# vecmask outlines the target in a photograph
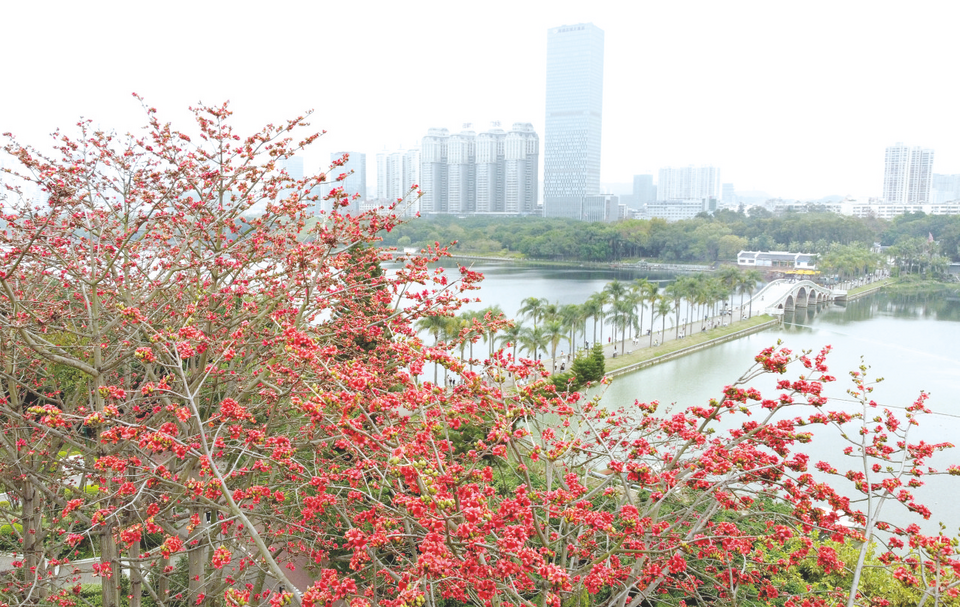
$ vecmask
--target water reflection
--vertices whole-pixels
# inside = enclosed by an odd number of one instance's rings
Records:
[[[924,418],[911,440],[960,443],[960,356],[960,319],[957,301],[940,297],[904,297],[876,294],[843,305],[829,304],[784,312],[782,324],[776,328],[683,357],[615,380],[604,397],[608,406],[629,406],[636,400],[675,403],[677,408],[704,404],[749,368],[756,353],[780,340],[793,351],[818,350],[828,344],[834,348],[827,361],[838,380],[825,390],[835,408],[846,407],[850,383],[845,374],[863,364],[870,365],[869,376],[887,378],[872,395],[880,406],[895,409],[910,405],[923,390],[931,395],[927,403],[934,413]],[[943,520],[952,534],[960,527],[960,509],[950,509],[950,500],[957,492],[956,478],[927,477],[927,486],[917,492],[918,498],[933,509],[936,517]],[[828,433],[817,434],[814,458],[824,459],[843,451],[843,440]],[[960,462],[960,449],[952,449],[933,458],[930,463],[941,470]],[[904,517],[921,525],[926,532],[937,533],[936,522]],[[755,387],[766,393],[773,389],[771,377]],[[836,467],[850,468],[851,461],[831,461]]]

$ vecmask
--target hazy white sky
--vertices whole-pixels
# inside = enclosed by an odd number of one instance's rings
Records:
[[[0,6],[0,39],[3,43],[0,132],[12,131],[25,141],[44,143],[46,134],[83,116],[122,132],[142,125],[142,110],[129,93],[137,91],[167,119],[186,127],[188,105],[230,100],[239,124],[248,129],[314,109],[313,125],[329,132],[306,159],[308,170],[326,162],[331,151],[349,149],[368,153],[368,181],[375,182],[375,152],[414,145],[430,126],[486,128],[490,120],[532,122],[543,140],[546,34],[548,27],[590,21],[605,31],[602,182],[620,182],[668,165],[714,164],[738,190],[763,190],[777,196],[815,198],[830,194],[878,197],[881,191],[884,148],[898,141],[935,149],[936,173],[960,173],[956,23],[960,17],[960,2],[845,2],[841,0],[792,2],[607,1],[399,1],[145,2],[3,2]]]

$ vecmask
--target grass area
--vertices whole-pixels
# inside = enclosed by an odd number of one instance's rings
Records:
[[[901,277],[889,280],[885,286],[885,291],[899,295],[920,296],[954,295],[960,293],[960,286],[955,282],[946,282],[939,280],[925,278],[915,275],[906,275]]]
[[[893,284],[894,280],[890,278],[885,278],[869,284],[863,285],[847,291],[847,295],[848,297],[857,295],[866,291],[870,291],[888,285]]]
[[[644,347],[649,337],[641,341],[642,346],[630,354],[606,359],[606,372],[614,371],[635,364],[691,347],[747,329],[763,324],[774,319],[768,315],[759,315],[745,321],[739,321],[728,326],[709,329],[705,332],[695,333],[681,340],[672,339],[656,347]]]

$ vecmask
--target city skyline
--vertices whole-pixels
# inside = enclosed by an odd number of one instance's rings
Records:
[[[601,183],[630,183],[634,174],[655,174],[664,166],[713,165],[740,191],[762,190],[775,197],[817,199],[828,195],[882,197],[885,148],[897,140],[936,150],[935,173],[960,174],[960,125],[948,91],[938,84],[950,68],[953,4],[944,1],[909,5],[813,2],[783,7],[761,2],[643,4],[636,6],[597,6],[571,2],[553,2],[549,8],[494,1],[463,16],[440,2],[415,2],[399,6],[384,2],[359,2],[329,10],[318,4],[292,2],[279,11],[233,11],[212,3],[171,4],[160,11],[115,2],[12,4],[3,13],[15,27],[5,34],[8,47],[25,51],[5,61],[6,94],[0,97],[0,132],[13,131],[23,142],[49,147],[48,134],[58,127],[71,134],[78,117],[88,117],[96,127],[135,132],[144,122],[144,112],[130,93],[140,93],[162,120],[184,125],[188,106],[230,100],[241,133],[315,109],[311,123],[328,132],[305,158],[309,171],[328,164],[329,153],[346,148],[368,154],[414,146],[428,126],[458,127],[465,117],[476,124],[530,122],[543,134],[547,30],[565,23],[592,23],[605,31],[605,48]],[[912,82],[931,82],[931,87],[887,86],[890,73],[909,73]],[[224,46],[222,37],[208,35],[214,22],[237,43]],[[325,24],[317,34],[303,35],[293,24]],[[193,43],[168,46],[172,33]]]

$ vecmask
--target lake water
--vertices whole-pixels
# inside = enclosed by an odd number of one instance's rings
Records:
[[[926,405],[935,413],[922,417],[920,426],[910,439],[931,442],[951,442],[960,446],[960,300],[939,298],[895,298],[880,293],[846,304],[810,308],[785,317],[783,325],[615,379],[603,397],[608,406],[630,406],[635,400],[674,403],[680,408],[703,404],[717,396],[751,366],[758,351],[779,341],[795,351],[833,346],[827,362],[837,381],[826,388],[833,407],[852,406],[844,390],[852,386],[847,373],[863,363],[871,366],[867,376],[886,379],[876,387],[873,397],[880,406],[895,409],[910,405],[923,390],[931,395]],[[479,293],[481,307],[497,304],[509,315],[515,315],[525,297],[535,296],[562,303],[580,303],[611,280],[629,281],[642,277],[668,282],[670,275],[652,275],[630,270],[610,271],[523,266],[473,264],[473,268],[487,276]],[[919,500],[929,506],[953,534],[960,528],[960,511],[953,504],[960,496],[960,480],[950,477],[927,477],[927,486],[916,493]],[[840,453],[845,445],[840,437],[825,431],[816,434],[816,453]],[[948,465],[960,464],[960,447],[935,456],[928,464],[944,471]],[[756,385],[763,392],[772,393],[773,380],[769,378]],[[937,532],[936,524],[916,520],[928,532]],[[830,460],[838,469],[845,462]],[[913,522],[909,515],[895,520]],[[889,503],[886,508],[900,508]]]

